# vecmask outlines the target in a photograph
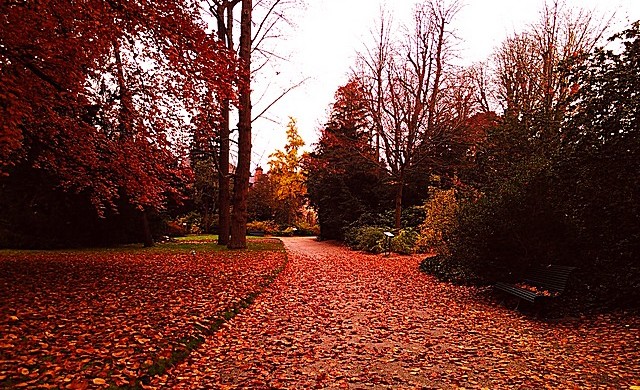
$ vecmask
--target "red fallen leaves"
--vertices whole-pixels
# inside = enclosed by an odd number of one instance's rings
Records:
[[[559,295],[558,293],[554,292],[525,283],[518,283],[514,286],[521,288],[531,291],[537,294],[538,295],[548,297],[555,297]]]
[[[103,387],[109,384],[126,385],[146,374],[148,367],[161,358],[169,358],[175,349],[184,345],[183,338],[198,334],[212,323],[212,318],[233,307],[249,295],[259,291],[267,279],[285,261],[285,254],[278,250],[219,252],[197,252],[195,257],[188,252],[166,252],[133,249],[127,252],[119,250],[94,252],[26,252],[0,253],[0,387],[41,387],[81,389]]]
[[[532,319],[499,305],[484,290],[441,283],[418,271],[419,258],[413,257],[384,257],[351,252],[331,245],[298,238],[284,239],[291,250],[288,265],[275,282],[248,308],[244,310],[164,378],[156,378],[151,385],[158,388],[369,388],[627,388],[640,385],[640,318],[627,314],[603,315],[588,319],[567,319],[556,322],[544,322]]]

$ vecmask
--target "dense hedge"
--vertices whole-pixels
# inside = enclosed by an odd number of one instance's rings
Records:
[[[561,264],[577,266],[568,299],[591,308],[636,307],[640,304],[640,168],[640,95],[630,92],[640,90],[640,23],[616,36],[625,50],[620,54],[598,49],[585,65],[578,68],[570,77],[570,81],[580,87],[572,97],[565,120],[555,130],[544,121],[543,113],[536,113],[527,121],[505,118],[488,133],[485,141],[478,151],[476,163],[464,178],[478,189],[477,196],[458,195],[454,229],[444,236],[448,253],[423,261],[422,268],[445,279],[460,282],[491,283],[497,280],[515,280],[529,267],[536,264]]]

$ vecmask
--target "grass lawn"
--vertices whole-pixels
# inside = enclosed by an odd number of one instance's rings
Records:
[[[33,388],[135,387],[148,381],[151,376],[161,374],[168,365],[180,360],[240,308],[249,304],[284,265],[286,254],[280,240],[249,238],[247,250],[231,251],[215,244],[216,236],[189,236],[170,243],[159,244],[152,248],[129,246],[118,248],[56,251],[0,251],[0,354],[0,388],[23,386]]]

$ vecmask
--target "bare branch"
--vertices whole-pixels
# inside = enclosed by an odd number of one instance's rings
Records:
[[[295,89],[299,87],[309,80],[309,77],[308,77],[293,85],[286,89],[263,110],[256,116],[252,119],[252,123],[253,122],[259,118],[260,118],[279,101],[290,92]]]

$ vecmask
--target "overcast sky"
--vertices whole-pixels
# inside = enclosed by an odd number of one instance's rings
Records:
[[[255,81],[254,114],[259,112],[284,89],[304,79],[309,78],[302,86],[289,93],[270,110],[265,119],[254,121],[252,169],[259,165],[266,169],[269,155],[276,149],[283,148],[286,141],[285,131],[289,116],[296,117],[301,135],[309,147],[318,140],[320,126],[326,121],[329,107],[337,88],[346,82],[356,54],[370,38],[370,31],[376,27],[376,21],[379,17],[381,4],[391,12],[396,22],[410,20],[416,0],[307,0],[307,6],[288,12],[294,25],[288,30],[286,38],[278,40],[276,50],[290,57],[290,61],[280,61],[269,68]],[[528,25],[538,20],[544,0],[463,0],[464,6],[458,14],[453,24],[460,39],[460,64],[469,64],[486,59],[499,44],[510,34],[521,31]],[[595,11],[608,19],[615,11],[614,24],[611,28],[610,33],[619,31],[640,18],[640,0],[566,0],[567,6],[584,8]],[[268,94],[261,98],[266,88]]]

